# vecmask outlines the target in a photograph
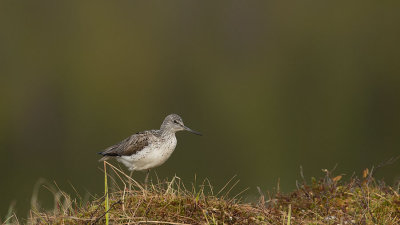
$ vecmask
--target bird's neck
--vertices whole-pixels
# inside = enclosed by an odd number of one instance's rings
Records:
[[[175,132],[167,129],[163,129],[165,130],[161,130],[161,137],[164,138],[171,138],[175,137]]]

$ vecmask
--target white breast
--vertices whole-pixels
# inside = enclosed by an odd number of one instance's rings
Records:
[[[131,156],[122,156],[117,158],[118,161],[122,163],[130,169],[128,170],[145,170],[160,166],[170,157],[176,146],[177,142],[175,135],[174,135],[159,141],[151,144],[135,154]]]

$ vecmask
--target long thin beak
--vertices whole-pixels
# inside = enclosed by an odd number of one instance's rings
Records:
[[[197,135],[198,135],[202,136],[203,135],[199,132],[193,130],[183,125],[182,126],[183,128],[188,131]]]

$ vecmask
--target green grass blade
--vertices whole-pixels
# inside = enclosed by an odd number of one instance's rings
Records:
[[[105,184],[105,208],[106,216],[105,214],[106,221],[106,225],[109,225],[109,212],[108,214],[109,206],[108,191],[107,176],[106,167],[106,163],[104,160],[104,170],[105,176],[104,180]]]
[[[288,213],[287,225],[290,225],[291,223],[291,204],[289,204]]]

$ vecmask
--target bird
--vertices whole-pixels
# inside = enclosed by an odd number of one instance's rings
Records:
[[[133,171],[147,171],[145,179],[145,185],[147,185],[148,176],[150,172],[150,169],[157,167],[165,163],[174,151],[177,144],[177,139],[175,135],[176,132],[185,130],[201,136],[202,134],[185,126],[181,117],[176,114],[171,114],[166,116],[161,125],[160,129],[156,130],[149,130],[136,133],[118,143],[107,148],[103,151],[97,153],[103,156],[99,161],[103,161],[114,158],[119,162],[125,165],[131,173],[132,176]]]

